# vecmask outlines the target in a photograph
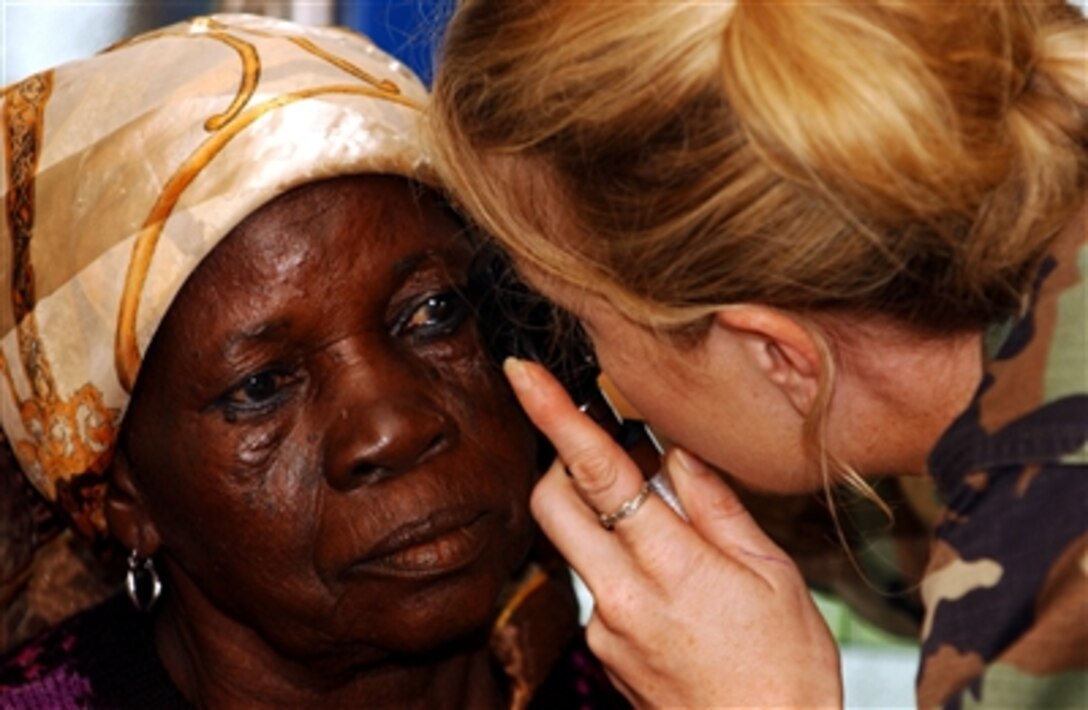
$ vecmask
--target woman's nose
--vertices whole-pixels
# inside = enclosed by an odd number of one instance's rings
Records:
[[[456,440],[458,429],[451,417],[425,392],[418,381],[410,383],[396,377],[400,384],[386,381],[379,385],[371,378],[356,378],[348,387],[363,391],[342,391],[334,398],[340,406],[329,413],[333,419],[326,433],[326,455],[327,477],[334,488],[345,490],[410,471],[451,446]]]
[[[325,408],[324,429],[326,477],[334,488],[345,489],[380,481],[384,478],[410,471],[453,445],[459,433],[458,424],[434,397],[439,378],[416,370],[404,353],[377,348],[364,338],[349,338],[334,346],[329,372],[319,400]]]

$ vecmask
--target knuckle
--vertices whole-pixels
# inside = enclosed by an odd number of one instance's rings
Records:
[[[614,585],[602,590],[599,595],[595,597],[595,614],[606,627],[614,629],[631,629],[642,617],[642,611],[643,605],[642,596],[634,585]]]
[[[699,573],[703,568],[703,561],[705,557],[701,549],[677,549],[674,540],[655,537],[643,541],[640,553],[644,569],[648,570],[648,578],[655,580],[660,588],[671,589],[676,585],[675,580],[689,578],[690,575]]]
[[[580,455],[572,456],[571,462],[568,466],[580,490],[586,495],[595,496],[611,489],[619,477],[619,467],[606,453],[595,451],[583,451]]]

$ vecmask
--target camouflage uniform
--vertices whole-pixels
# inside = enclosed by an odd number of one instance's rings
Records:
[[[945,433],[930,457],[930,469],[947,508],[937,528],[922,591],[926,609],[922,631],[922,662],[918,678],[918,706],[1035,708],[1088,707],[1088,345],[1088,209],[1082,210],[1056,242],[1041,267],[1030,306],[1022,317],[988,334],[986,374],[972,404]]]

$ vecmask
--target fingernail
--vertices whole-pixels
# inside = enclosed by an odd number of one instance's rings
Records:
[[[533,383],[532,373],[524,361],[512,356],[507,356],[503,362],[503,367],[504,373],[513,387],[520,390],[526,390],[532,387]]]
[[[670,468],[678,472],[682,475],[695,476],[707,475],[708,468],[692,455],[680,448],[674,448],[671,452],[671,464]]]

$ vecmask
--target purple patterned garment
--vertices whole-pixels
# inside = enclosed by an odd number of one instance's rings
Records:
[[[25,710],[73,708],[120,708],[133,707],[184,708],[190,706],[172,684],[155,651],[150,618],[139,613],[129,604],[127,598],[120,596],[69,619],[0,659],[0,710]]]
[[[134,610],[126,598],[122,595],[74,617],[21,647],[0,658],[0,710],[60,710],[90,708],[187,708],[192,707],[175,687],[160,662],[155,648],[150,618]],[[547,679],[536,691],[529,706],[530,710],[623,710],[631,706],[612,686],[599,663],[586,647],[580,633],[555,662]]]

